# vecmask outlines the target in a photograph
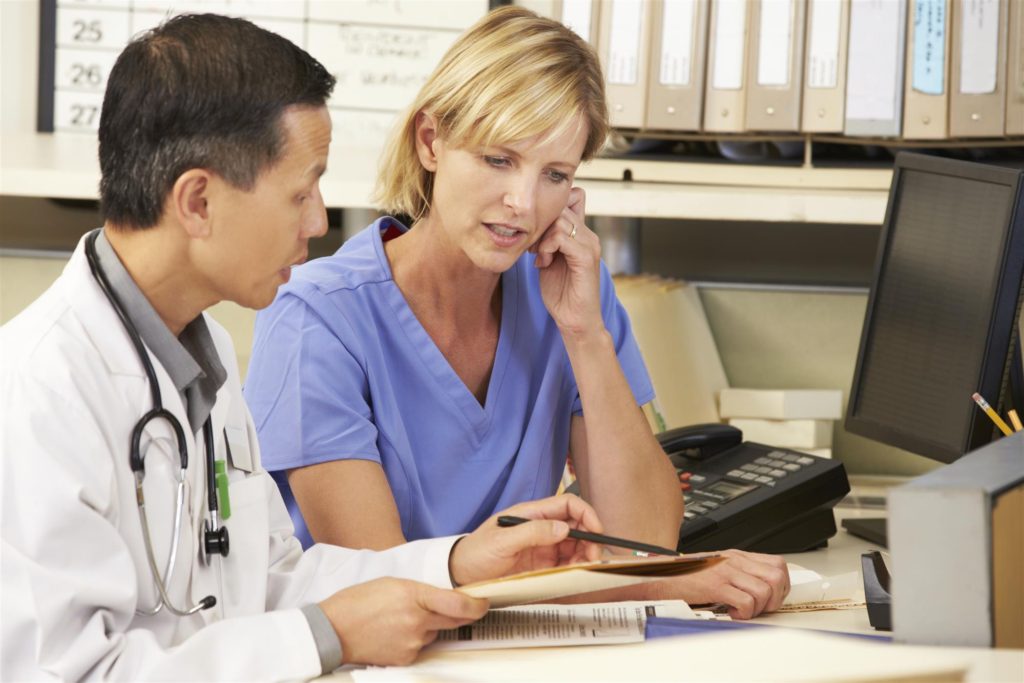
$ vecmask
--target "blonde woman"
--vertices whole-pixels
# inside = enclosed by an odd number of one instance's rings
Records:
[[[275,471],[301,537],[351,547],[386,548],[411,540],[466,532],[504,506],[554,493],[568,454],[572,458],[584,498],[596,508],[608,532],[674,548],[683,513],[677,478],[638,407],[653,398],[653,390],[628,322],[601,261],[598,237],[587,227],[584,191],[572,185],[577,167],[600,149],[608,128],[602,73],[592,48],[564,26],[520,8],[504,7],[490,13],[457,40],[420,92],[383,154],[377,190],[383,210],[409,217],[411,228],[390,217],[381,218],[331,256],[299,267],[272,307],[259,316],[246,389],[268,469]],[[729,603],[740,617],[777,607],[789,586],[784,566],[776,559],[736,552],[727,564],[684,585],[661,587],[676,597]]]

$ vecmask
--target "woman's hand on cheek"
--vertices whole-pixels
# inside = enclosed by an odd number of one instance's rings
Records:
[[[571,188],[569,195],[568,204],[531,249],[536,255],[535,264],[540,270],[541,293],[546,307],[563,334],[579,335],[604,330],[600,301],[600,245],[598,237],[585,225],[585,192],[580,188]]]

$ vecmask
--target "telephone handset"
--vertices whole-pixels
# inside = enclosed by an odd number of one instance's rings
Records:
[[[672,429],[657,436],[678,473],[689,472],[690,490],[683,493],[686,504],[685,519],[680,530],[678,550],[688,552],[733,548],[772,553],[800,552],[823,546],[837,532],[832,507],[850,491],[843,463],[788,449],[742,441],[742,431],[729,425],[713,423]]]
[[[658,439],[663,448],[670,456],[677,455],[702,460],[724,450],[740,444],[742,440],[742,431],[730,425],[715,423],[709,423],[677,428],[659,434]]]

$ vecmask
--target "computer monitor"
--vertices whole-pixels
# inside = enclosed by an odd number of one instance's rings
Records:
[[[901,152],[896,159],[845,423],[847,431],[948,464],[996,437],[996,427],[971,398],[978,391],[1004,418],[1011,407],[1024,411],[1019,325],[1024,269],[1024,176],[1021,170]]]

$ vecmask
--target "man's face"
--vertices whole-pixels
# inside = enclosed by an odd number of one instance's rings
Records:
[[[326,107],[294,107],[286,109],[280,120],[284,138],[283,154],[276,163],[263,171],[251,191],[242,191],[216,176],[210,183],[209,204],[212,231],[209,239],[204,241],[195,260],[218,300],[228,300],[250,308],[264,308],[272,302],[280,285],[288,281],[291,267],[303,262],[308,257],[308,239],[324,235],[327,228],[325,205],[319,189],[319,181],[326,168],[331,132],[331,121]]]

